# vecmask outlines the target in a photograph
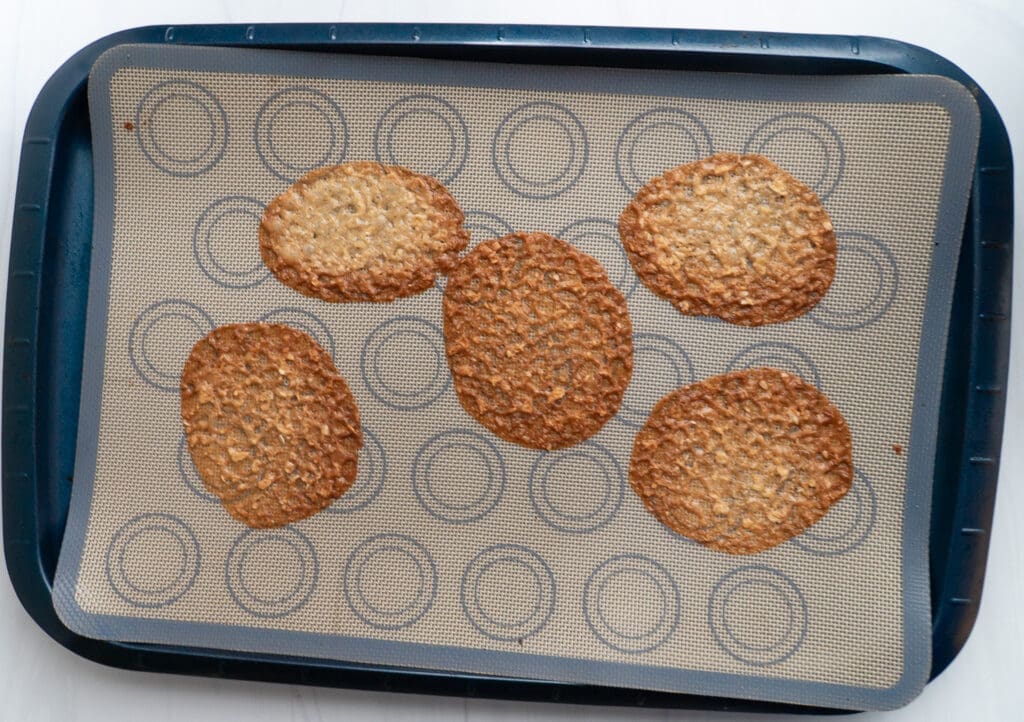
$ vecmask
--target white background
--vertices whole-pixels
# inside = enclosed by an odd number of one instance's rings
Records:
[[[93,0],[76,5],[58,0],[0,0],[0,26],[8,37],[0,43],[0,280],[0,299],[6,298],[7,259],[20,145],[27,114],[43,83],[70,55],[93,40],[117,30],[148,24],[372,21],[521,23],[646,26],[886,36],[926,47],[957,63],[987,91],[1002,115],[1017,151],[1024,143],[1024,3],[1017,0],[801,0],[719,0],[683,1],[515,0],[502,9],[489,7],[479,0],[437,0],[283,1],[178,0],[150,5],[142,0]],[[22,609],[5,574],[0,574],[0,721],[83,720],[163,722],[173,720],[442,720],[684,719],[757,720],[777,717],[586,707],[359,692],[171,676],[108,669],[75,656],[47,637]],[[1024,365],[1020,348],[1024,335],[1024,234],[1018,229],[1010,390],[998,499],[982,607],[971,638],[953,665],[907,708],[887,715],[864,715],[860,719],[933,720],[1007,720],[1024,718],[1024,624],[1019,610],[1024,593],[1024,488]],[[1015,180],[1018,215],[1024,193],[1024,156],[1018,154]]]

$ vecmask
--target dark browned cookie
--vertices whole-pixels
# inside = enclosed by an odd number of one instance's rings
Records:
[[[632,331],[625,298],[612,284],[596,259],[545,233],[517,233],[481,243],[463,258],[449,277],[443,301],[444,331],[447,355],[458,397],[465,410],[499,437],[530,448],[555,449],[573,445],[595,434],[618,410],[632,373]]]
[[[354,398],[326,352],[308,335],[281,324],[247,323],[219,327],[197,342],[186,362],[181,379],[181,412],[191,457],[207,489],[218,497],[230,514],[251,527],[275,527],[303,519],[327,507],[354,484],[362,438],[358,411]]]
[[[761,552],[803,532],[817,521],[850,489],[853,472],[851,435],[843,416],[818,389],[793,375],[768,367],[728,373],[678,389],[661,398],[635,440],[629,474],[631,485],[652,515],[671,529],[716,550],[736,554]]]
[[[439,181],[398,166],[386,166],[373,162],[355,162],[313,170],[271,201],[265,209],[259,231],[260,250],[263,261],[282,283],[306,295],[332,302],[387,301],[419,293],[433,286],[437,274],[447,274],[468,242],[470,234],[463,227],[464,216],[454,198]]]
[[[836,242],[831,219],[814,192],[764,156],[721,153],[670,170],[643,186],[620,216],[619,232],[629,258],[639,277],[653,292],[673,303],[682,314],[716,316],[737,325],[754,326],[791,320],[809,311],[821,300],[833,281],[836,262]]]

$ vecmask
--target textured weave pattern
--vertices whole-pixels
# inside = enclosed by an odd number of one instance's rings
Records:
[[[82,612],[133,620],[91,633],[146,641],[157,619],[455,647],[436,666],[473,671],[482,668],[459,648],[881,688],[892,686],[903,672],[902,515],[918,352],[950,124],[944,108],[929,103],[774,102],[678,97],[576,93],[387,82],[123,67],[110,82],[114,215],[113,247],[97,462],[88,513],[88,528],[73,597]],[[597,258],[628,300],[634,333],[634,375],[621,409],[591,441],[556,452],[533,451],[500,440],[464,412],[453,393],[441,331],[441,287],[389,304],[330,304],[300,295],[274,279],[260,261],[256,227],[264,204],[311,167],[361,158],[399,164],[443,180],[466,213],[471,244],[514,230],[551,232]],[[855,444],[853,490],[806,534],[762,554],[741,558],[714,552],[673,534],[649,515],[626,481],[633,438],[655,402],[674,387],[731,370],[765,365],[792,371],[822,390],[847,418]],[[358,402],[365,437],[356,484],[331,509],[287,528],[252,532],[231,518],[201,484],[183,442],[177,385],[191,344],[215,326],[259,319],[288,324],[310,333],[331,355]],[[617,217],[641,184],[665,169],[717,151],[761,152],[818,191],[834,222],[839,243],[836,281],[817,309],[792,322],[752,329],[680,314],[637,281],[616,234]],[[251,635],[251,649],[275,652],[272,639]],[[567,663],[560,678],[586,682],[586,673]],[[309,656],[337,654],[311,643]],[[405,663],[399,646],[390,663]],[[356,644],[344,659],[361,658]]]

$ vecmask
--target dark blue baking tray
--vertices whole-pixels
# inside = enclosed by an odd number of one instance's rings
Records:
[[[95,59],[108,48],[125,43],[237,46],[508,62],[792,74],[912,73],[942,75],[962,83],[974,94],[981,112],[981,136],[954,291],[944,371],[931,517],[930,568],[933,628],[932,679],[952,661],[969,636],[980,602],[997,480],[1008,374],[1012,255],[1012,158],[1006,130],[992,102],[970,77],[943,57],[914,46],[880,38],[715,31],[529,26],[372,24],[154,26],[118,32],[74,54],[47,82],[31,110],[23,140],[12,236],[4,351],[2,469],[4,548],[9,573],[20,600],[35,621],[60,644],[90,660],[130,669],[364,689],[578,703],[783,712],[831,712],[807,707],[529,680],[182,647],[97,641],[74,634],[55,615],[51,589],[68,510],[73,475],[93,223],[93,170],[86,81]]]

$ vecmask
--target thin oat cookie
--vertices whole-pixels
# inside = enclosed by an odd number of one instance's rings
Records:
[[[547,233],[517,233],[481,243],[462,259],[449,278],[443,300],[444,332],[447,356],[459,402],[468,413],[501,438],[534,449],[556,449],[573,445],[595,434],[617,412],[631,377],[633,361],[631,324],[624,296],[611,284],[602,266],[593,258]]]
[[[218,497],[231,515],[253,528],[277,527],[306,518],[330,505],[354,484],[362,436],[357,405],[343,378],[338,373],[329,355],[310,336],[282,324],[246,323],[217,327],[194,345],[181,375],[181,414],[191,457],[207,489]]]
[[[469,233],[463,226],[464,216],[453,196],[439,181],[399,166],[386,166],[375,162],[361,161],[317,169],[305,175],[266,205],[259,229],[260,254],[265,264],[281,282],[302,294],[331,302],[386,302],[420,293],[433,286],[436,276],[448,273],[469,241]]]
[[[630,483],[650,513],[674,531],[711,548],[733,554],[748,554],[767,550],[799,534],[821,519],[850,489],[853,473],[851,433],[843,416],[818,389],[794,375],[769,367],[727,373],[672,391],[658,402],[634,443],[629,473]]]
[[[749,154],[722,153],[674,168],[644,185],[619,217],[619,233],[633,268],[649,290],[673,303],[683,315],[715,316],[736,325],[755,326],[792,320],[811,310],[828,291],[836,271],[836,242],[832,221],[815,192],[764,156]]]

